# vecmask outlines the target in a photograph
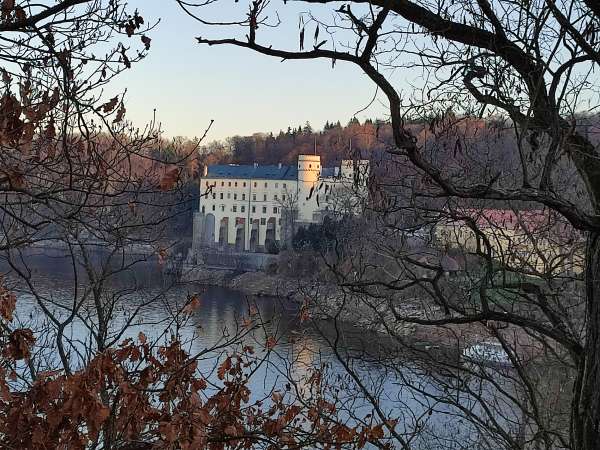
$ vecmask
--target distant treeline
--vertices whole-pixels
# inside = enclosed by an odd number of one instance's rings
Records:
[[[191,211],[197,208],[198,195],[197,180],[204,166],[216,164],[295,164],[298,154],[319,154],[324,167],[334,166],[344,159],[362,158],[371,160],[371,173],[377,176],[375,185],[382,202],[397,202],[399,194],[405,195],[429,189],[429,181],[407,161],[402,151],[394,145],[391,125],[383,120],[367,120],[362,123],[354,117],[344,126],[338,121],[326,122],[320,130],[315,130],[310,123],[289,127],[276,133],[256,133],[250,136],[234,136],[221,141],[203,142],[181,138],[164,142],[160,149],[154,150],[156,158],[170,160],[177,164],[182,155],[192,155],[179,165],[182,169],[180,178],[187,198],[177,227],[182,235],[191,234]],[[520,162],[513,147],[519,146],[522,157],[529,161],[539,158],[537,147],[549,144],[535,133],[520,137],[502,118],[489,118],[459,117],[448,111],[435,117],[409,121],[405,124],[425,158],[444,168],[444,175],[450,178],[461,178],[466,171],[482,183],[511,187],[520,182]],[[560,186],[572,193],[572,202],[579,203],[583,187],[578,184],[565,157],[559,164],[561,168]],[[579,121],[583,131],[595,143],[600,142],[600,120],[598,116],[591,116]],[[488,207],[500,207],[494,203]]]
[[[207,165],[223,163],[248,164],[256,163],[263,164],[290,164],[295,162],[299,154],[311,154],[315,153],[321,156],[324,165],[333,165],[344,159],[358,157],[368,158],[373,152],[381,152],[391,144],[391,128],[385,121],[368,119],[363,123],[354,117],[344,126],[339,122],[326,122],[321,131],[315,130],[309,122],[295,127],[290,126],[285,130],[280,130],[278,134],[270,133],[256,133],[250,136],[234,136],[221,141],[214,141],[200,147],[198,157],[200,165]]]

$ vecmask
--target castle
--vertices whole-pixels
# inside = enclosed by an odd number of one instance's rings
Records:
[[[369,174],[369,162],[365,160],[344,160],[339,167],[323,168],[319,155],[299,155],[297,165],[218,165],[207,166],[200,180],[200,194],[199,210],[194,217],[193,246],[195,250],[202,247],[214,247],[234,249],[240,251],[261,252],[276,248],[289,239],[297,227],[320,222],[327,216],[334,218],[343,215],[358,214],[362,211],[367,192],[367,181]]]

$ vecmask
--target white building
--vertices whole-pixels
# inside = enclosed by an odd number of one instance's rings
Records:
[[[194,251],[203,246],[224,248],[230,246],[238,251],[262,251],[272,243],[278,243],[287,238],[286,232],[291,222],[295,226],[321,222],[325,216],[361,213],[366,197],[369,162],[365,160],[343,160],[340,167],[322,168],[319,155],[299,155],[297,166],[269,165],[218,165],[208,166],[200,180],[201,191],[199,211],[194,218]]]

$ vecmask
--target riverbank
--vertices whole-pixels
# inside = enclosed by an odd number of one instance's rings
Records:
[[[418,298],[407,298],[395,304],[393,311],[387,299],[375,300],[371,298],[365,299],[357,295],[341,291],[336,285],[312,280],[300,280],[263,272],[245,272],[241,273],[230,270],[221,270],[196,267],[186,269],[181,277],[183,281],[192,282],[229,288],[252,296],[285,298],[301,306],[312,319],[331,321],[335,320],[368,331],[384,335],[410,338],[411,341],[422,341],[428,345],[461,348],[490,338],[490,331],[483,323],[463,324],[450,324],[443,326],[427,326],[396,319],[403,317],[417,321],[443,317],[443,313],[438,306],[430,304]],[[525,337],[520,336],[521,343]]]

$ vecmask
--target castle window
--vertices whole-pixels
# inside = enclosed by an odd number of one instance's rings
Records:
[[[256,189],[257,185],[257,182],[254,182],[254,186]]]
[[[236,181],[234,184],[235,187],[238,187],[238,183]]]
[[[230,199],[231,197],[231,193],[227,193],[227,199]]]
[[[313,165],[309,164],[309,169],[313,167],[311,166]]]
[[[282,224],[282,220],[280,217],[278,220],[278,224],[281,225]]]
[[[282,185],[284,190],[285,188],[286,190],[286,183],[284,183]]]
[[[245,206],[242,205],[241,208],[241,212],[245,212]]]
[[[267,196],[268,195],[264,194],[264,200],[262,201],[267,201]]]
[[[215,205],[212,205],[212,211],[215,211]]]
[[[242,200],[245,200],[245,194],[242,194]]]
[[[232,207],[232,212],[237,212],[237,207],[238,206],[234,205]]]
[[[221,187],[225,186],[224,185],[224,182],[221,182]]]
[[[276,214],[278,213],[278,208],[276,207],[273,208],[273,213]]]
[[[224,212],[225,210],[225,206],[223,205],[221,205],[221,211]]]
[[[216,194],[214,193],[213,192],[212,197],[213,200],[216,199]]]
[[[263,216],[263,218],[261,218],[261,225],[266,225],[266,220]]]
[[[231,187],[231,182],[228,182],[228,186]]]
[[[237,200],[237,193],[234,193],[234,200]]]
[[[243,182],[243,187],[246,187],[246,182]]]
[[[205,213],[205,206],[202,206],[202,213]]]
[[[254,206],[252,206],[252,213],[255,213],[256,211],[256,207]]]
[[[253,194],[252,199],[254,201],[256,201],[256,194]]]
[[[262,210],[263,214],[266,214],[267,212],[267,207],[265,206],[263,206]]]
[[[277,201],[278,200],[278,196],[276,193],[274,196],[274,200]]]
[[[284,193],[282,196],[282,200],[285,201],[286,200],[286,196]]]
[[[264,185],[265,188],[269,187],[268,186],[267,182],[265,182]]]
[[[223,193],[220,193],[220,199],[223,199],[224,198]]]

